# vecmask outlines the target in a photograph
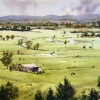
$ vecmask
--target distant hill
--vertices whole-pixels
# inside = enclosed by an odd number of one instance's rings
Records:
[[[96,21],[100,20],[100,14],[86,14],[84,15],[80,15],[76,16],[72,15],[66,15],[60,16],[54,15],[40,16],[33,16],[19,15],[12,15],[1,17],[0,18],[0,22],[41,22],[39,21],[45,22],[50,21],[48,22],[52,21],[51,22],[53,21],[54,22],[58,21],[57,22],[67,21],[82,22],[87,22]]]

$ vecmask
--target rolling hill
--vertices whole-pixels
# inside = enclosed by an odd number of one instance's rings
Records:
[[[48,22],[46,21],[53,22],[59,22],[66,21],[70,20],[68,21],[81,22],[87,22],[96,21],[100,20],[100,14],[86,14],[84,15],[80,15],[76,16],[72,15],[66,15],[60,16],[54,15],[40,16],[34,16],[20,15],[12,15],[0,17],[0,22]]]

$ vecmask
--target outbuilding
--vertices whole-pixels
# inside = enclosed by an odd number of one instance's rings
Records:
[[[22,71],[27,72],[37,72],[42,71],[41,67],[34,64],[21,64],[21,67]]]

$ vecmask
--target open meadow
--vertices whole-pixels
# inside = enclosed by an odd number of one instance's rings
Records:
[[[14,85],[18,87],[20,92],[18,100],[33,100],[34,95],[35,91],[39,89],[46,92],[50,86],[54,91],[59,82],[63,83],[63,81],[64,77],[68,78],[68,79],[75,88],[77,91],[76,95],[79,96],[84,89],[88,94],[89,90],[89,89],[93,88],[98,89],[97,84],[97,79],[99,75],[100,77],[100,43],[100,38],[94,37],[89,38],[83,37],[77,37],[77,34],[81,35],[83,33],[71,33],[69,32],[76,30],[74,29],[69,29],[49,30],[37,29],[33,29],[33,30],[29,32],[11,31],[0,31],[0,36],[1,34],[4,38],[7,35],[13,35],[15,36],[14,40],[11,39],[7,40],[9,41],[0,39],[0,59],[2,58],[2,52],[7,50],[11,52],[13,52],[13,63],[18,64],[30,64],[32,63],[42,67],[41,68],[46,72],[44,74],[30,73],[18,71],[14,71],[10,72],[2,63],[0,60],[0,84],[4,84],[8,81],[12,82]],[[26,47],[19,45],[18,44],[18,38],[15,37],[27,38],[27,39],[32,41],[32,46],[33,48],[34,44],[39,43],[40,45],[38,50],[31,49],[27,49]],[[66,46],[64,43],[65,39],[67,42]],[[19,50],[21,54],[18,55],[17,52]],[[72,71],[76,75],[71,75]],[[92,29],[90,30],[96,31],[96,29]],[[85,44],[86,48],[84,49],[83,47]],[[93,48],[89,48],[92,44]],[[81,29],[84,30],[89,30],[87,29]],[[66,32],[64,35],[64,31]],[[23,41],[26,42],[26,40]],[[21,58],[21,60],[18,59]]]

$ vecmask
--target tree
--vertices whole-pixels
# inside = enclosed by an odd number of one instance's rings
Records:
[[[2,39],[2,35],[0,35],[1,40]]]
[[[36,45],[34,45],[33,49],[36,50]]]
[[[8,41],[10,37],[8,36],[10,35],[6,35],[6,37],[7,41]]]
[[[15,36],[13,35],[11,35],[11,39],[13,40]]]
[[[100,75],[98,78],[98,82],[97,86],[100,87]]]
[[[53,90],[50,88],[49,88],[46,98],[46,100],[55,100],[55,98],[53,94]]]
[[[80,99],[81,100],[88,100],[90,98],[86,95],[84,93]]]
[[[27,49],[30,49],[32,44],[32,41],[27,41],[26,43]]]
[[[92,32],[91,36],[95,36],[95,34],[96,33]]]
[[[32,30],[31,29],[28,25],[27,30],[28,31]]]
[[[55,35],[52,37],[55,38]]]
[[[18,45],[24,44],[23,43],[23,39],[19,39],[18,41]]]
[[[72,100],[73,99],[76,92],[76,90],[74,88],[66,78],[64,80],[64,84],[59,83],[58,87],[55,89],[57,90],[56,94],[57,100]]]
[[[40,44],[38,43],[36,43],[33,48],[34,48],[35,51],[37,49],[38,51]]]
[[[85,49],[86,47],[84,44],[83,48]]]
[[[9,71],[11,72],[15,66],[15,64],[11,64],[13,65],[9,66]]]
[[[20,50],[19,51],[18,49],[17,54],[20,55]]]
[[[95,28],[96,27],[96,23],[94,21],[92,26]]]
[[[22,25],[21,27],[21,31],[25,31],[26,27],[27,26]]]
[[[65,39],[64,43],[66,48],[67,41]]]
[[[44,100],[42,92],[39,90],[37,90],[35,96],[35,100]]]
[[[18,87],[14,86],[13,84],[8,81],[5,85],[1,85],[0,88],[0,100],[13,100],[17,99],[19,95],[19,91]]]
[[[100,21],[96,22],[98,23],[100,29]]]
[[[17,31],[18,30],[18,26],[16,24],[13,28],[13,31]]]
[[[85,37],[89,35],[88,34],[86,31],[84,34]]]
[[[7,70],[10,64],[11,66],[12,60],[13,53],[8,51],[5,52],[5,50],[2,55],[4,56],[2,58],[1,61],[4,65],[5,66],[7,66]]]
[[[91,89],[90,93],[89,94],[89,99],[87,100],[99,100],[100,96],[99,98],[99,94],[95,89]]]

